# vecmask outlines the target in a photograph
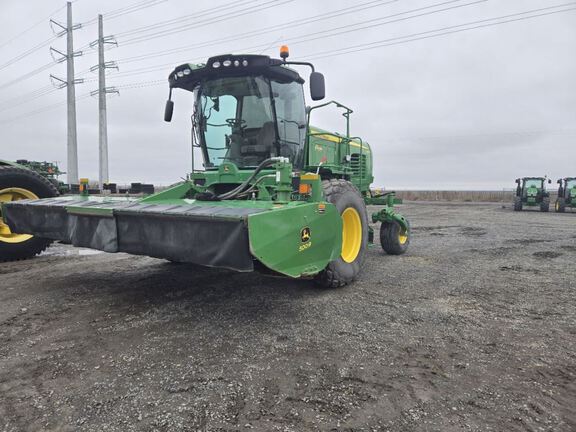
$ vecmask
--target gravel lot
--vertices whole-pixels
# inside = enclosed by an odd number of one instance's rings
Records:
[[[418,203],[401,206],[414,227],[410,253],[399,257],[384,256],[379,246],[371,248],[362,277],[353,285],[339,290],[323,290],[307,282],[176,265],[151,258],[99,253],[58,245],[37,259],[0,265],[0,431],[43,430],[57,431],[328,430],[453,431],[576,431],[576,214],[515,213],[499,204]]]

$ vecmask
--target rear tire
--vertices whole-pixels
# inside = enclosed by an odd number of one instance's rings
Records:
[[[335,206],[343,219],[343,236],[342,253],[337,259],[329,263],[327,267],[315,277],[317,283],[327,288],[337,288],[351,283],[359,274],[366,255],[368,244],[368,219],[366,207],[362,196],[356,187],[350,182],[339,179],[323,180],[323,186],[326,200]]]
[[[50,181],[34,171],[22,168],[10,166],[0,166],[0,196],[7,200],[27,198],[35,196],[39,198],[44,198],[53,197],[58,195],[58,191]],[[52,240],[37,237],[21,238],[16,237],[2,221],[1,216],[1,206],[0,209],[0,262],[20,260],[30,258],[44,251],[52,242]],[[16,191],[9,192],[15,188],[24,191],[20,193]]]
[[[543,212],[547,212],[549,211],[550,203],[550,198],[548,197],[544,197],[540,205],[540,211]]]
[[[514,203],[514,211],[522,211],[522,198],[518,196],[515,196]]]
[[[559,197],[556,201],[555,206],[555,211],[559,213],[564,213],[565,211],[566,205],[565,200],[563,197]]]
[[[381,224],[380,233],[380,240],[382,248],[387,254],[394,255],[399,255],[403,254],[407,251],[410,241],[411,233],[409,223],[408,225],[408,229],[404,231],[398,222],[395,221],[391,222],[386,222]]]

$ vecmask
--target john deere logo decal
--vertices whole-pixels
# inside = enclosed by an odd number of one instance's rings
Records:
[[[311,236],[311,232],[309,227],[304,227],[301,231],[301,242],[304,243],[308,242],[310,240]]]

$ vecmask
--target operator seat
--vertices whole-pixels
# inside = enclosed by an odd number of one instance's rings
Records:
[[[263,124],[255,138],[250,139],[248,143],[243,144],[240,151],[242,156],[244,159],[244,165],[258,165],[263,160],[271,156],[276,138],[275,127],[274,122],[267,122]],[[256,163],[246,163],[251,160],[256,161]]]

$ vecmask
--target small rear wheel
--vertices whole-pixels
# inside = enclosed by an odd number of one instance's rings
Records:
[[[408,223],[408,229],[403,229],[398,222],[394,221],[382,223],[380,230],[380,240],[382,248],[387,254],[394,255],[399,255],[403,254],[407,251],[410,241],[411,234]]]
[[[540,211],[543,212],[547,212],[549,211],[550,203],[550,198],[548,197],[544,197],[540,205]]]
[[[316,282],[327,288],[335,288],[343,286],[353,281],[359,274],[366,255],[368,243],[368,218],[365,203],[358,189],[351,183],[345,180],[336,179],[322,181],[327,202],[333,203],[342,217],[342,240],[341,255],[335,260],[329,263],[327,267],[315,277]]]
[[[559,197],[556,201],[555,206],[555,211],[559,213],[564,213],[565,211],[566,205],[565,200],[563,197]]]
[[[518,196],[515,196],[514,203],[514,211],[522,211],[522,198]]]
[[[34,199],[52,197],[58,195],[58,191],[50,181],[33,171],[24,168],[9,166],[0,166],[0,204],[2,203],[25,199]],[[8,225],[3,222],[0,205],[0,262],[18,260],[30,258],[38,254],[47,248],[53,241],[37,237],[27,234],[12,233]]]

